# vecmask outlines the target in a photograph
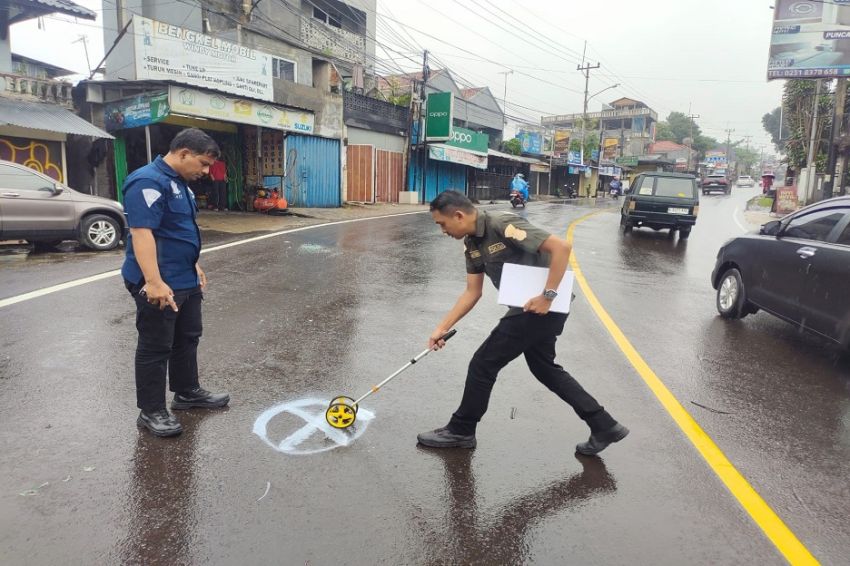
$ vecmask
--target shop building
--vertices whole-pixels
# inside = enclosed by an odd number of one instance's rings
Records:
[[[9,35],[10,24],[55,13],[91,20],[96,18],[96,13],[70,2],[41,2],[26,0],[16,0],[6,4],[0,23],[0,159],[19,163],[47,175],[58,182],[88,194],[101,194],[101,188],[108,189],[108,177],[97,175],[107,148],[106,142],[111,136],[79,115],[75,109],[73,85],[60,77],[72,74],[69,70],[12,53]]]
[[[116,45],[106,62],[106,81],[87,84],[87,101],[99,108],[104,125],[115,129],[114,174],[117,187],[128,171],[156,156],[179,128],[193,126],[205,130],[220,143],[228,170],[228,200],[231,208],[250,209],[258,188],[277,189],[296,207],[338,207],[344,199],[343,168],[343,89],[353,81],[360,84],[370,75],[374,52],[374,11],[368,13],[341,2],[246,3],[234,0],[200,4],[131,2],[105,7],[105,45]],[[116,124],[111,115],[123,116],[123,109],[140,112],[140,122]]]

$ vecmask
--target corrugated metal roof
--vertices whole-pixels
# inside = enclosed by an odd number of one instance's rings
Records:
[[[68,0],[15,0],[14,3],[23,6],[31,6],[34,8],[45,9],[51,12],[58,12],[64,14],[87,19],[95,20],[97,16],[95,12]]]
[[[544,164],[549,165],[545,162],[537,159],[514,155],[497,151],[492,149],[488,149],[488,155],[518,162],[532,164]]]
[[[32,129],[113,139],[111,135],[100,129],[68,110],[56,105],[23,101],[0,97],[0,125],[12,125]]]

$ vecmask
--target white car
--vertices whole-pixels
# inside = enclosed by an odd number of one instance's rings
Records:
[[[755,183],[754,179],[750,176],[739,176],[736,182],[736,185],[742,187],[754,187]]]

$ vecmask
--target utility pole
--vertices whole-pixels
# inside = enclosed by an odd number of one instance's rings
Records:
[[[498,74],[504,74],[504,83],[503,106],[503,126],[506,126],[507,122],[507,118],[506,113],[507,112],[506,105],[507,83],[507,76],[513,74],[513,70],[498,72]]]
[[[425,137],[425,125],[424,120],[420,120],[419,127],[419,153],[418,157],[419,167],[420,187],[422,191],[422,203],[427,202],[425,182],[426,178],[425,170],[427,166],[427,149]],[[430,77],[430,70],[428,64],[428,52],[426,49],[423,54],[423,58],[422,81],[420,87],[420,108],[426,109],[427,96],[426,95],[426,84]],[[426,116],[425,111],[420,111],[420,116]]]
[[[736,130],[727,128],[725,131],[727,133],[726,152],[726,174],[728,179],[729,171],[729,167],[731,159],[731,134]]]
[[[836,83],[835,97],[832,122],[832,130],[830,138],[827,168],[826,172],[829,182],[824,184],[824,199],[831,198],[836,192],[840,192],[842,171],[837,171],[838,143],[840,136],[843,123],[847,89],[847,78],[838,78]]]
[[[82,42],[84,49],[87,65],[88,71],[90,75],[93,74],[90,63],[88,51],[87,46],[88,37],[84,34],[80,34],[77,40],[71,42],[72,44]]]
[[[807,160],[807,174],[802,201],[799,203],[802,205],[807,204],[813,196],[815,183],[816,169],[815,163],[816,155],[816,146],[817,128],[819,109],[819,100],[822,83],[822,79],[817,79],[814,98],[810,136],[810,142]]]
[[[601,64],[591,65],[589,63],[585,64],[584,59],[586,52],[586,41],[585,43],[582,64],[577,66],[577,70],[581,71],[585,78],[585,84],[584,99],[582,119],[581,142],[581,158],[582,166],[584,166],[584,153],[585,137],[588,105],[589,83],[590,71],[601,67]]]
[[[688,150],[688,169],[691,170],[691,165],[693,145],[694,141],[693,134],[693,130],[695,123],[695,119],[700,118],[700,115],[696,115],[691,113],[691,105],[689,104],[688,118],[690,122],[689,125],[690,126]],[[695,171],[696,166],[692,167]]]
[[[746,152],[749,156],[750,149],[749,151],[749,142],[752,137],[751,135],[747,135],[742,139],[744,139]],[[740,173],[740,164],[738,164],[736,159],[736,164],[738,165],[737,170],[738,168],[738,173]],[[747,174],[751,174],[751,171],[749,171],[749,166],[745,172]]]

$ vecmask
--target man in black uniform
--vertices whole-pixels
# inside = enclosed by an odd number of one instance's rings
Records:
[[[166,409],[165,388],[167,374],[170,388],[175,394],[171,407],[175,409],[224,407],[230,400],[227,393],[212,393],[200,387],[198,379],[197,349],[202,330],[201,304],[207,279],[198,262],[201,248],[200,232],[196,222],[197,207],[192,192],[186,184],[205,176],[219,152],[217,144],[200,129],[191,128],[179,132],[172,141],[168,153],[129,175],[124,183],[125,207],[130,230],[122,272],[126,287],[135,300],[138,341],[135,358],[137,405],[141,411],[136,423],[158,436],[173,436],[182,433],[181,423]]]
[[[435,329],[429,339],[429,348],[440,348],[446,343],[439,339],[473,308],[482,295],[485,272],[498,289],[504,263],[511,263],[549,268],[548,280],[540,295],[531,299],[521,308],[512,307],[476,352],[470,362],[462,401],[447,426],[418,435],[418,441],[425,446],[440,448],[449,447],[474,448],[476,426],[487,410],[490,395],[499,370],[523,353],[531,371],[540,382],[569,404],[589,426],[591,432],[589,440],[576,446],[576,452],[587,455],[596,455],[610,444],[624,439],[629,430],[615,421],[573,377],[555,362],[555,343],[563,328],[568,315],[549,311],[568,265],[571,247],[568,242],[536,227],[521,217],[508,213],[492,213],[476,209],[465,195],[456,191],[445,191],[430,203],[432,217],[445,234],[457,239],[464,239],[468,285],[452,309]]]

